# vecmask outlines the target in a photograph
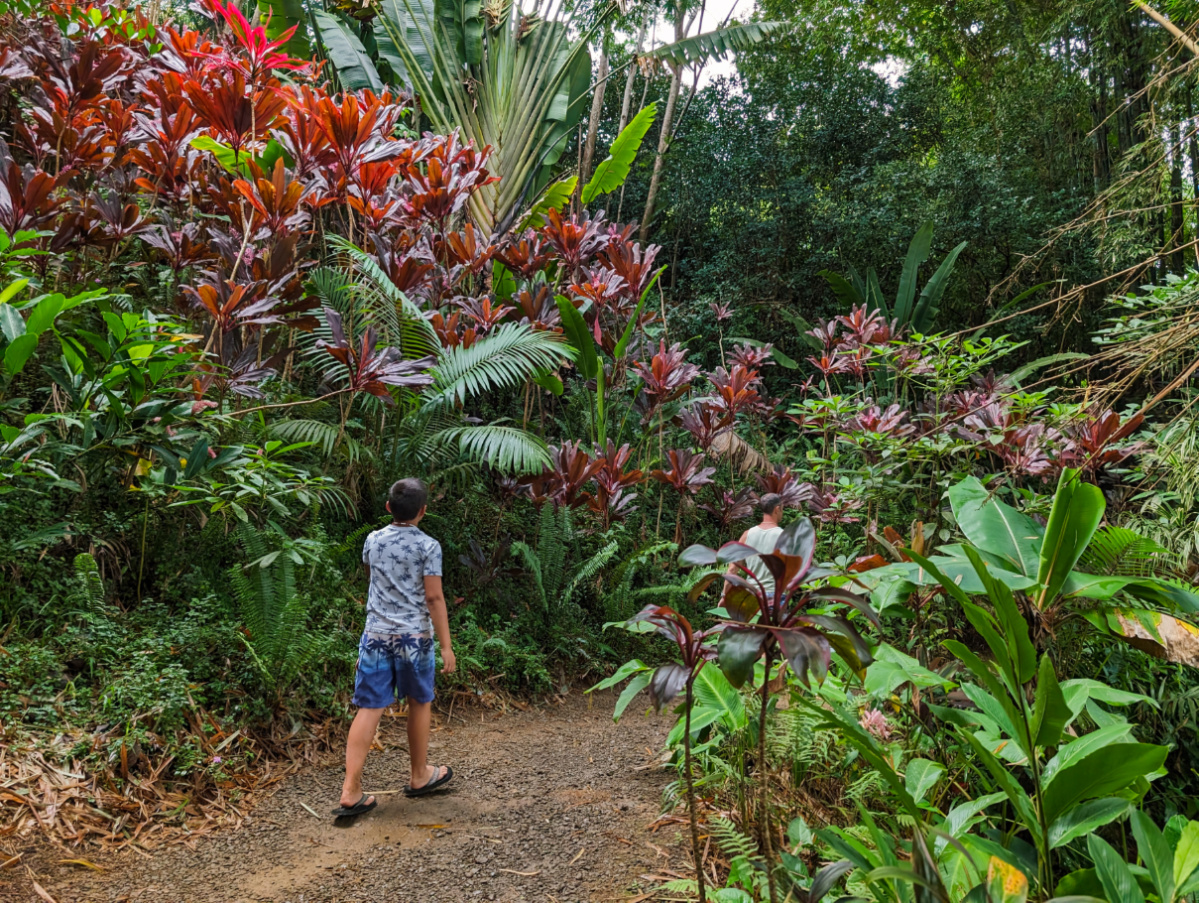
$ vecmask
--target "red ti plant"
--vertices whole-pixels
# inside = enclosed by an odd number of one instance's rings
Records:
[[[861,596],[840,588],[810,588],[810,583],[831,573],[813,565],[817,537],[811,521],[805,517],[784,528],[773,553],[763,555],[749,545],[731,541],[717,550],[701,545],[690,546],[680,554],[680,564],[696,566],[731,565],[729,573],[711,575],[697,584],[697,593],[722,576],[726,584],[722,602],[728,616],[717,645],[719,665],[734,687],[741,687],[753,676],[755,663],[764,658],[760,713],[758,765],[765,769],[766,723],[773,666],[780,656],[806,686],[812,676],[819,682],[826,676],[833,649],[858,672],[872,661],[869,646],[846,616],[826,611],[839,602],[853,607],[877,627],[878,617]],[[771,901],[777,900],[776,894],[767,782],[763,780],[760,813]],[[768,589],[745,564],[748,559],[759,556],[772,575],[774,587]]]
[[[734,493],[729,490],[715,489],[716,501],[712,503],[702,503],[699,507],[715,516],[722,532],[727,530],[734,522],[746,519],[753,514],[753,492],[748,488],[744,488]]]
[[[643,391],[651,403],[646,418],[650,418],[661,406],[682,396],[699,373],[698,367],[685,361],[685,353],[677,342],[668,348],[661,339],[659,349],[648,362],[638,360],[632,367],[643,382]]]
[[[679,422],[683,429],[690,433],[697,444],[706,451],[710,449],[715,439],[720,435],[728,431],[730,427],[710,405],[703,403],[697,403],[691,407],[680,411]]]
[[[333,341],[318,340],[317,347],[324,350],[342,364],[345,370],[346,390],[352,393],[367,392],[390,404],[394,402],[387,386],[417,387],[432,384],[433,376],[427,372],[436,362],[434,358],[427,357],[416,360],[403,360],[397,348],[376,349],[376,330],[367,327],[357,344],[345,336],[340,313],[326,306],[324,311]]]
[[[583,448],[581,441],[573,442],[568,441],[559,446],[550,446],[548,450],[553,465],[541,474],[525,481],[530,487],[534,503],[540,505],[550,499],[556,506],[565,505],[574,508],[590,502],[592,496],[582,488],[594,478],[595,474],[603,465],[603,459],[593,460]]]
[[[343,391],[350,393],[350,402],[342,405],[339,430],[335,445],[339,446],[354,398],[359,392],[366,392],[379,398],[387,404],[395,404],[388,386],[418,387],[431,384],[434,378],[428,371],[436,362],[432,356],[414,360],[402,360],[400,351],[393,347],[377,350],[375,329],[367,328],[356,344],[352,334],[347,338],[343,327],[341,315],[330,307],[323,307],[332,341],[318,340],[316,346],[329,354],[343,365],[345,384]]]
[[[693,856],[700,903],[706,902],[706,891],[702,852],[698,826],[697,805],[693,779],[691,745],[691,717],[693,705],[694,682],[701,669],[716,656],[714,647],[705,641],[720,630],[701,631],[693,629],[687,618],[670,607],[649,605],[626,623],[631,627],[643,622],[652,625],[656,633],[673,642],[678,650],[681,662],[672,662],[659,666],[650,677],[648,688],[651,701],[657,711],[683,693],[684,697],[684,774],[689,814]]]
[[[1145,415],[1138,413],[1122,423],[1119,415],[1109,409],[1097,413],[1093,410],[1085,410],[1080,421],[1069,425],[1064,429],[1070,441],[1062,455],[1063,461],[1067,466],[1080,469],[1086,474],[1097,475],[1110,466],[1115,466],[1145,448],[1145,443],[1135,442],[1120,444],[1129,438],[1143,423]]]
[[[689,498],[695,495],[703,486],[711,484],[716,467],[703,467],[704,459],[703,453],[694,454],[686,450],[669,449],[667,455],[670,465],[669,469],[657,469],[652,471],[650,475],[654,480],[671,486],[680,497],[680,510],[676,518],[675,543],[679,543],[681,532],[683,507]]]
[[[620,520],[636,509],[632,505],[638,494],[630,489],[646,480],[642,470],[625,468],[631,456],[631,447],[627,443],[617,448],[609,438],[605,451],[596,458],[600,465],[594,476],[597,488],[596,494],[589,504],[590,509],[602,517],[604,528],[608,528],[613,520]]]
[[[776,465],[770,473],[757,475],[756,480],[759,490],[759,497],[769,494],[774,494],[779,496],[784,506],[788,508],[797,508],[810,498],[812,493],[812,488],[810,484],[798,482],[790,468],[783,465]]]

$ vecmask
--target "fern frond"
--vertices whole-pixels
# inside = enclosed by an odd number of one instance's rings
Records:
[[[92,615],[106,615],[105,594],[103,583],[94,557],[88,553],[79,553],[74,560],[74,565],[77,578],[79,582],[79,595],[84,608]]]
[[[730,859],[741,857],[752,857],[758,853],[758,846],[756,842],[745,834],[730,820],[718,817],[709,822],[710,834],[716,845],[723,855]]]
[[[560,510],[555,508],[553,504],[546,504],[542,506],[539,522],[537,553],[540,563],[547,599],[557,599],[565,581],[566,573],[567,540],[573,535],[570,507],[563,506]]]
[[[618,544],[614,539],[600,549],[586,562],[580,567],[567,586],[562,598],[562,604],[564,605],[570,602],[578,588],[586,583],[598,574],[618,550]]]
[[[543,609],[548,606],[548,600],[543,579],[541,562],[537,554],[526,543],[518,541],[511,544],[510,555],[520,558],[525,568],[533,578]]]

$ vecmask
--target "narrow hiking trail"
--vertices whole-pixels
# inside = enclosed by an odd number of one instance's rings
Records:
[[[180,845],[144,858],[127,855],[95,859],[106,871],[92,873],[47,857],[37,879],[58,903],[261,903],[374,903],[380,901],[439,903],[478,901],[585,903],[604,900],[649,900],[652,884],[640,876],[680,869],[685,864],[681,832],[674,824],[651,833],[670,774],[656,767],[670,723],[668,717],[643,717],[632,709],[618,725],[611,721],[613,696],[573,694],[559,704],[507,714],[461,708],[436,720],[429,761],[453,765],[455,778],[446,793],[412,801],[402,796],[408,765],[403,717],[386,716],[379,735],[386,751],[372,751],[363,781],[369,792],[381,792],[377,809],[343,826],[327,814],[337,801],[344,768],[335,757],[297,773],[255,808],[241,828],[197,840],[194,850]],[[16,899],[39,900],[27,879]]]

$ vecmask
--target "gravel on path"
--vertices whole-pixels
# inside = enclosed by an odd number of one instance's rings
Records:
[[[377,809],[342,826],[328,814],[338,801],[344,769],[335,758],[293,776],[249,815],[240,829],[196,840],[195,849],[174,846],[145,859],[128,855],[97,860],[107,870],[88,873],[66,864],[39,873],[39,881],[58,903],[376,903],[470,903],[476,901],[579,903],[640,899],[653,888],[642,876],[677,869],[684,860],[682,836],[673,826],[651,834],[670,773],[657,767],[670,720],[631,711],[616,725],[611,718],[614,696],[599,692],[590,698],[574,693],[560,703],[508,714],[462,709],[436,724],[429,761],[454,767],[454,780],[446,792],[410,801],[401,794],[409,773],[403,717],[385,717],[379,736],[386,750],[369,756],[364,781],[369,793],[381,791]],[[37,900],[31,889],[17,899]]]

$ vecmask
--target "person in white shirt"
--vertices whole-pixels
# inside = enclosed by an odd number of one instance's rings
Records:
[[[779,538],[783,531],[780,524],[784,511],[782,499],[779,495],[771,493],[760,497],[758,504],[761,522],[745,531],[738,540],[766,555],[774,552]],[[762,585],[768,598],[774,594],[774,579],[769,569],[759,555],[745,559],[744,564]],[[732,574],[738,573],[737,565],[730,565],[727,573]]]

